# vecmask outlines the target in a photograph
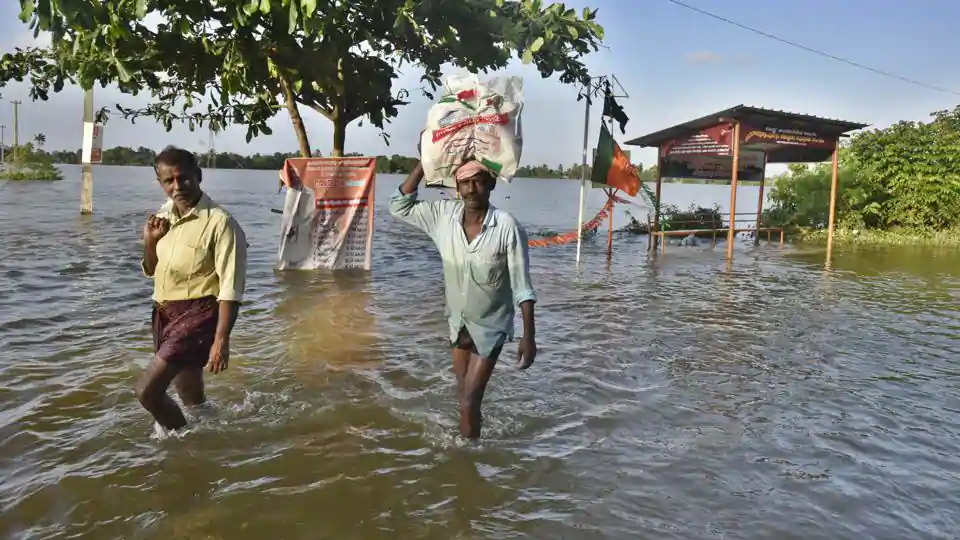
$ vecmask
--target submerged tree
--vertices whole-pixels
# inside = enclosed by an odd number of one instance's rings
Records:
[[[960,229],[960,106],[951,110],[935,111],[931,122],[902,121],[885,128],[861,131],[839,150],[839,190],[837,202],[838,223],[842,228],[891,230],[902,229],[918,233]],[[772,186],[770,216],[775,224],[820,228],[827,226],[832,177],[830,164],[819,164],[812,167],[792,164],[787,173],[776,178]]]
[[[394,81],[405,64],[424,70],[421,89],[429,96],[440,84],[441,68],[447,64],[479,73],[504,68],[514,56],[535,65],[543,78],[558,74],[563,83],[586,83],[590,76],[581,58],[598,48],[604,30],[596,21],[596,10],[584,9],[581,15],[559,3],[543,6],[540,0],[215,0],[74,0],[58,3],[45,0],[21,0],[22,18],[36,33],[51,32],[52,47],[20,49],[0,59],[0,83],[29,79],[33,99],[47,99],[51,90],[58,93],[68,81],[87,89],[116,82],[124,93],[151,92],[153,103],[142,109],[117,108],[126,118],[154,117],[170,130],[175,121],[185,121],[191,129],[207,124],[217,131],[228,124],[246,125],[248,140],[270,130],[266,122],[282,109],[288,110],[302,155],[311,156],[311,149],[300,112],[300,104],[317,111],[334,123],[334,154],[344,153],[346,128],[351,122],[365,118],[381,130],[407,100],[409,91],[394,89]],[[147,17],[161,21],[154,28],[146,22]],[[209,102],[204,109],[198,104],[206,98]]]

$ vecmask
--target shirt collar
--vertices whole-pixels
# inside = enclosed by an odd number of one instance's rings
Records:
[[[493,204],[490,204],[482,225],[482,229],[492,228],[497,226],[497,217],[496,219],[497,210]],[[462,201],[459,206],[457,219],[462,225],[463,219],[465,207]]]
[[[206,193],[202,193],[198,202],[185,216],[177,216],[177,209],[175,203],[172,198],[168,198],[167,200],[161,208],[161,212],[167,212],[172,217],[178,221],[189,217],[195,215],[199,216],[202,213],[208,212],[212,208],[213,203]]]

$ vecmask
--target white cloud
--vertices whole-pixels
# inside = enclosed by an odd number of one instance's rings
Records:
[[[685,61],[692,63],[715,63],[721,61],[721,56],[712,51],[704,50],[702,51],[696,51],[685,54]]]

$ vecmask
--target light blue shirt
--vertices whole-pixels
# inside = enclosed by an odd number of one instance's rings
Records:
[[[416,192],[406,195],[399,191],[391,200],[390,211],[393,216],[426,232],[434,242],[443,261],[446,299],[446,308],[450,329],[451,342],[455,342],[461,329],[465,327],[473,340],[481,357],[488,358],[496,347],[513,338],[515,307],[526,301],[537,301],[530,277],[527,236],[523,227],[509,214],[490,206],[480,232],[472,242],[468,242],[463,227],[464,204],[460,200],[418,201]]]

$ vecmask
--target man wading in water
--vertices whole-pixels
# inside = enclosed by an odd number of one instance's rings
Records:
[[[526,232],[511,215],[490,205],[489,197],[496,184],[496,177],[478,162],[469,160],[456,171],[457,190],[462,200],[417,201],[417,189],[424,175],[421,163],[417,165],[391,200],[390,209],[392,215],[426,232],[435,243],[443,260],[447,310],[449,319],[453,367],[457,380],[457,391],[460,408],[460,434],[469,439],[479,438],[481,430],[481,404],[484,392],[504,343],[513,338],[515,305],[520,306],[523,320],[523,336],[519,344],[519,368],[528,369],[536,357],[534,309],[536,298],[529,274],[528,247]]]
[[[247,249],[245,234],[235,219],[200,190],[202,173],[195,156],[186,150],[168,147],[157,156],[155,163],[156,178],[168,199],[158,213],[148,217],[143,229],[145,245],[142,268],[145,275],[154,279],[152,323],[155,357],[136,385],[136,394],[142,406],[153,415],[158,427],[173,430],[184,427],[187,422],[181,410],[166,393],[172,382],[185,405],[198,406],[205,401],[203,377],[204,366],[212,373],[219,373],[228,367],[231,331],[236,321],[246,279]]]

